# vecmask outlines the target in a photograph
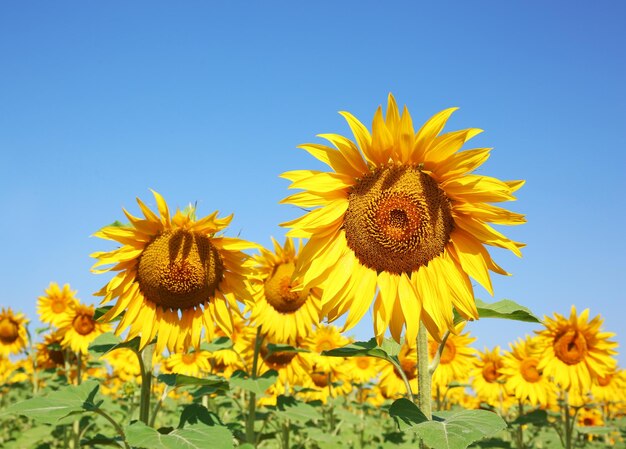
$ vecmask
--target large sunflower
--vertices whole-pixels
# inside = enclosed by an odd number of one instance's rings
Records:
[[[10,354],[18,354],[24,350],[28,342],[28,337],[26,327],[28,321],[23,313],[14,314],[11,308],[5,308],[3,307],[0,312],[0,356],[7,356]]]
[[[615,349],[618,343],[608,340],[616,334],[601,331],[603,320],[599,315],[589,321],[589,309],[585,309],[578,317],[575,306],[572,306],[569,319],[555,312],[554,318],[544,317],[545,330],[537,331],[542,349],[542,355],[538,368],[543,369],[544,375],[553,378],[554,382],[565,390],[574,389],[585,393],[589,391],[595,379],[609,374],[616,368]]]
[[[299,257],[296,272],[301,276],[305,288],[323,282],[322,313],[332,321],[347,312],[344,330],[356,324],[367,311],[378,288],[373,315],[375,334],[380,343],[387,328],[398,342],[405,324],[407,339],[414,340],[417,334],[419,319],[423,320],[431,334],[439,338],[443,329],[453,329],[452,305],[466,318],[478,318],[470,276],[492,293],[490,271],[507,275],[491,258],[484,245],[506,248],[520,257],[522,244],[509,239],[491,227],[490,223],[512,225],[526,222],[523,216],[488,203],[515,200],[513,193],[523,185],[523,181],[501,181],[495,178],[470,173],[487,160],[490,148],[481,148],[458,152],[465,142],[479,133],[479,129],[469,129],[441,134],[442,129],[455,108],[447,109],[435,115],[415,134],[407,108],[400,115],[394,98],[389,95],[386,118],[379,107],[374,117],[371,135],[364,125],[349,113],[342,112],[355,136],[357,143],[337,134],[322,134],[335,148],[318,144],[306,144],[301,147],[332,168],[331,172],[300,170],[286,172],[281,176],[293,182],[289,188],[305,190],[290,196],[281,202],[314,209],[303,216],[283,225],[290,227],[289,236],[310,239]]]
[[[37,309],[40,319],[44,323],[49,323],[58,327],[60,322],[65,320],[73,306],[77,304],[76,291],[70,290],[69,284],[64,284],[62,290],[56,282],[51,282],[49,286],[45,291],[45,295],[38,297],[38,305]]]
[[[102,317],[106,322],[126,311],[116,329],[118,335],[130,326],[128,339],[141,335],[141,348],[157,336],[157,353],[166,347],[171,351],[199,346],[203,327],[209,340],[214,338],[215,323],[229,335],[233,329],[232,314],[240,314],[236,300],[251,299],[244,283],[251,269],[243,263],[249,258],[241,250],[257,246],[243,240],[216,235],[230,224],[233,215],[218,219],[217,212],[196,221],[193,211],[184,214],[178,209],[172,218],[165,200],[154,191],[159,215],[151,211],[141,200],[137,200],[145,219],[138,218],[123,210],[130,222],[130,226],[108,226],[97,232],[96,236],[121,243],[123,247],[107,252],[98,252],[91,255],[99,260],[91,270],[98,273],[112,270],[120,272],[95,295],[104,296],[103,303],[118,299],[112,309]],[[113,265],[103,269],[97,267]]]
[[[255,301],[252,307],[250,321],[261,326],[263,331],[271,339],[282,343],[295,344],[299,338],[306,337],[313,329],[313,324],[318,325],[320,318],[320,295],[317,288],[294,291],[293,288],[298,286],[298,280],[292,279],[297,258],[294,242],[291,238],[287,238],[283,247],[273,238],[274,252],[262,248],[260,255],[254,258],[256,262],[255,275],[251,279],[251,285]]]

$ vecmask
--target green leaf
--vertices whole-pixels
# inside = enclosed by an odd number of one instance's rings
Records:
[[[182,428],[188,424],[196,424],[200,422],[210,426],[222,424],[218,416],[208,410],[207,408],[200,404],[196,403],[192,403],[185,406],[180,417],[178,428]]]
[[[284,418],[301,422],[306,422],[312,420],[318,420],[323,418],[320,413],[316,408],[309,404],[297,400],[291,396],[279,395],[277,399],[277,414]]]
[[[213,352],[230,349],[233,347],[233,343],[230,338],[226,337],[227,336],[222,336],[217,338],[210,342],[202,342],[200,346],[200,350],[204,351]]]
[[[520,416],[511,423],[513,425],[525,425],[527,424],[542,425],[548,426],[548,416],[546,410],[537,409]]]
[[[162,374],[157,377],[158,381],[162,382],[168,386],[174,388],[188,386],[200,386],[211,387],[217,390],[229,390],[229,384],[227,380],[217,376],[210,376],[206,378],[198,378],[181,374]]]
[[[209,426],[202,424],[194,424],[181,429],[177,429],[167,434],[161,434],[156,430],[140,422],[136,422],[126,427],[125,431],[126,437],[126,441],[132,446],[137,448],[152,449],[231,449],[234,447],[233,442],[233,438],[230,432],[226,427],[220,426]]]
[[[17,414],[27,416],[41,423],[56,424],[64,418],[76,414],[98,410],[102,400],[96,397],[99,387],[99,382],[94,380],[88,380],[78,386],[66,386],[43,397],[35,397],[12,405],[0,414],[0,416],[7,414]]]
[[[465,410],[450,412],[439,412],[437,416],[433,416],[432,422],[427,419],[415,404],[405,399],[395,400],[390,409],[390,413],[397,421],[401,421],[417,434],[426,446],[439,449],[465,449],[471,444],[483,438],[493,435],[506,427],[506,423],[497,414],[482,410]]]
[[[96,337],[89,346],[88,350],[93,354],[97,356],[106,354],[116,349],[127,348],[137,352],[139,351],[140,338],[136,337],[128,341],[124,341],[118,336],[111,332],[107,332]]]
[[[98,320],[110,310],[114,306],[108,305],[110,306],[104,306],[96,308],[94,314],[94,320]]]
[[[577,427],[576,429],[578,433],[585,434],[598,435],[609,434],[615,431],[616,429],[611,427],[601,426],[585,426],[583,427]]]
[[[271,343],[267,345],[267,353],[264,358],[266,358],[278,352],[310,352],[309,350],[301,348],[297,348],[290,345],[284,344],[275,344]]]
[[[399,348],[389,341],[384,342],[382,347],[377,345],[376,339],[373,338],[366,342],[356,342],[343,347],[321,352],[322,355],[336,357],[362,357],[366,356],[380,358],[389,361],[393,363],[395,357],[399,351]]]
[[[479,316],[479,318],[496,318],[535,323],[542,323],[527,307],[522,306],[511,300],[506,299],[492,303],[486,303],[479,299],[475,300]],[[465,320],[455,311],[455,325]]]
[[[274,370],[270,370],[255,379],[250,378],[246,373],[240,370],[236,370],[232,375],[230,379],[230,384],[244,390],[252,392],[262,396],[268,388],[273,385],[278,377],[278,373]]]

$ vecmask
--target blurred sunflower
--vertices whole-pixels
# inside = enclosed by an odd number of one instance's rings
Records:
[[[262,327],[263,331],[270,339],[289,344],[295,344],[298,339],[307,336],[320,321],[320,294],[317,288],[293,290],[299,283],[299,279],[292,279],[297,258],[294,242],[291,238],[287,238],[283,247],[273,238],[274,252],[261,247],[261,254],[255,257],[256,266],[254,275],[250,280],[253,296],[255,300],[251,307],[250,321]]]
[[[49,286],[45,291],[45,295],[38,297],[38,302],[37,311],[40,317],[40,321],[44,323],[48,323],[58,327],[60,322],[66,318],[72,306],[77,304],[76,296],[76,291],[71,291],[69,284],[64,284],[62,290],[56,282],[51,282]]]
[[[307,360],[310,366],[316,365],[320,371],[328,372],[344,364],[345,360],[341,357],[332,357],[320,355],[322,352],[348,345],[351,340],[341,334],[339,328],[331,326],[320,325],[306,338],[301,342],[300,346],[310,352],[303,353],[303,357]]]
[[[211,369],[208,357],[211,355],[205,351],[192,351],[185,353],[174,353],[168,356],[163,362],[165,369],[173,373],[196,377],[200,377],[204,374],[208,373]]]
[[[492,351],[485,348],[484,352],[478,352],[478,357],[475,361],[475,365],[469,375],[473,377],[472,386],[479,399],[490,404],[502,404],[506,398],[505,381],[502,371],[503,365],[503,359],[500,351],[500,347],[496,346]]]
[[[103,303],[117,299],[116,304],[101,319],[108,321],[126,311],[116,329],[118,335],[130,326],[127,340],[141,335],[140,347],[144,347],[157,336],[156,349],[159,353],[166,347],[173,352],[179,348],[199,347],[203,327],[208,341],[214,338],[216,325],[229,335],[233,330],[232,314],[240,314],[236,300],[252,300],[245,285],[250,269],[244,263],[249,257],[240,250],[258,246],[243,240],[215,235],[227,227],[233,217],[217,218],[217,212],[196,221],[193,209],[184,214],[178,209],[172,218],[165,200],[154,191],[159,215],[150,210],[141,200],[137,199],[145,219],[138,218],[123,210],[130,222],[131,226],[108,226],[94,234],[99,237],[120,242],[123,246],[112,251],[91,254],[98,259],[92,270],[97,273],[112,271],[120,272],[95,295],[104,296]],[[102,270],[97,267],[113,265]]]
[[[3,307],[0,312],[0,356],[7,356],[10,354],[18,354],[24,350],[28,342],[28,337],[26,327],[27,320],[24,314],[20,313],[14,314],[11,308],[5,308]]]
[[[405,325],[407,339],[415,340],[420,318],[438,340],[443,330],[453,328],[453,305],[466,319],[478,318],[470,276],[493,294],[489,271],[507,275],[491,258],[484,245],[506,248],[519,256],[524,245],[509,239],[491,227],[490,223],[512,225],[525,223],[523,216],[489,204],[514,200],[513,193],[523,185],[523,181],[501,181],[495,178],[470,173],[487,160],[490,148],[481,148],[459,152],[464,143],[482,130],[470,129],[440,134],[454,107],[434,115],[416,134],[407,108],[400,114],[393,96],[389,95],[386,118],[379,107],[374,116],[371,135],[364,125],[348,112],[342,112],[355,136],[357,143],[337,134],[320,135],[336,148],[318,144],[306,144],[301,147],[332,168],[331,172],[300,170],[286,172],[281,176],[293,182],[289,188],[305,190],[290,196],[281,202],[314,209],[301,217],[282,225],[293,228],[286,235],[309,239],[296,264],[296,275],[301,277],[304,289],[323,282],[322,313],[332,321],[347,313],[344,330],[353,327],[367,311],[378,288],[373,315],[375,334],[380,344],[387,328],[398,342]]]
[[[601,331],[603,320],[599,315],[589,321],[589,309],[585,309],[578,317],[575,306],[572,306],[569,319],[557,313],[554,314],[554,318],[544,317],[545,330],[537,331],[542,354],[538,369],[543,370],[544,375],[553,378],[554,382],[562,388],[568,390],[572,387],[582,392],[588,392],[591,388],[594,378],[606,376],[616,368],[615,349],[618,343],[608,340],[616,334]]]
[[[89,344],[97,337],[103,333],[108,332],[110,328],[109,324],[97,322],[94,318],[95,311],[94,306],[77,303],[73,305],[65,318],[59,322],[59,330],[63,335],[63,339],[61,343],[64,348],[69,347],[75,353],[87,354]]]
[[[364,385],[368,383],[374,382],[380,371],[384,362],[380,359],[372,357],[350,357],[345,362],[347,370],[353,383]]]
[[[65,364],[65,352],[62,347],[64,332],[60,330],[56,330],[44,336],[44,341],[36,345],[36,357],[37,367],[43,369],[63,368]],[[71,361],[71,363],[76,363],[75,356]]]
[[[622,369],[616,368],[615,370],[604,376],[598,376],[593,386],[591,391],[595,401],[606,404],[611,404],[617,402],[626,400],[626,372]]]
[[[532,338],[527,336],[525,340],[520,339],[515,343],[510,345],[512,351],[504,353],[503,360],[503,365],[500,371],[506,380],[506,389],[518,399],[522,401],[527,401],[534,406],[539,405],[545,408],[550,404],[554,402],[555,393],[553,390],[553,386],[548,379],[538,367],[540,359],[540,355],[538,352],[538,343],[537,338]]]
[[[476,351],[470,346],[476,339],[469,336],[469,332],[461,333],[464,327],[465,323],[461,323],[455,327],[455,333],[451,333],[446,340],[446,342],[440,358],[439,364],[433,374],[432,379],[433,393],[437,393],[444,394],[449,384],[454,381],[462,383],[467,381],[469,377],[469,373],[474,363]],[[433,359],[439,347],[439,343],[431,338],[428,343],[429,359]]]

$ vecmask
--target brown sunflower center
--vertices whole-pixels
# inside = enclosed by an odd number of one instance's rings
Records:
[[[576,330],[570,330],[556,337],[554,341],[554,349],[556,357],[568,365],[574,365],[584,360],[588,352],[585,336],[580,332]]]
[[[165,308],[178,309],[185,309],[194,307],[206,302],[213,296],[223,276],[224,270],[223,262],[217,250],[206,236],[183,230],[164,232],[147,245],[140,258],[137,278],[141,290],[146,299]]]
[[[583,420],[583,425],[586,426],[592,426],[594,423],[595,422],[593,418],[587,417],[586,416]]]
[[[51,304],[51,310],[56,314],[64,312],[66,309],[66,302],[64,299],[58,298],[53,298]]]
[[[293,359],[297,354],[296,352],[283,351],[279,351],[269,354],[269,351],[264,344],[260,349],[261,356],[262,356],[264,361],[273,369],[278,369],[283,368],[290,364]]]
[[[527,382],[534,383],[539,381],[541,377],[542,373],[537,368],[539,361],[534,358],[525,358],[521,363],[520,368],[520,372],[522,376]]]
[[[447,364],[454,360],[456,353],[456,348],[453,342],[448,339],[445,344],[444,348],[440,357],[440,364]],[[433,359],[440,345],[435,341],[431,340],[428,345],[429,353],[430,358]]]
[[[19,335],[19,325],[15,322],[9,318],[2,318],[0,321],[0,341],[4,344],[10,344],[14,342],[18,339]]]
[[[320,372],[314,372],[310,374],[310,376],[312,380],[317,387],[322,388],[327,387],[330,381],[330,377],[328,373]]]
[[[612,379],[612,375],[610,374],[605,375],[607,376],[598,376],[597,380],[599,385],[602,387],[609,385]]]
[[[499,379],[500,375],[499,370],[498,372],[499,367],[497,363],[493,361],[489,361],[485,363],[485,364],[482,370],[482,375],[485,381],[489,383],[495,382]]]
[[[401,359],[400,364],[404,373],[408,380],[416,379],[417,375],[417,363],[415,360],[407,359]],[[398,378],[402,378],[402,377],[394,364],[394,373]]]
[[[84,336],[90,334],[95,328],[95,322],[93,318],[93,314],[81,313],[72,320],[72,325],[75,331],[79,334]]]
[[[434,179],[416,167],[400,166],[380,167],[362,178],[356,183],[348,197],[349,205],[344,217],[344,224],[347,243],[362,264],[378,272],[385,271],[398,274],[413,272],[441,254],[449,240],[454,224],[449,201]]]
[[[277,311],[285,314],[294,312],[300,309],[307,299],[307,295],[303,291],[299,292],[291,292],[292,285],[291,282],[292,275],[295,269],[295,264],[292,262],[287,262],[276,266],[273,272],[266,281],[264,286],[266,301]]]

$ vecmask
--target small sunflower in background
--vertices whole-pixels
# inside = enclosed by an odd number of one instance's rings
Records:
[[[36,355],[37,367],[44,369],[64,368],[66,360],[66,351],[62,348],[62,344],[64,337],[64,332],[60,330],[55,330],[45,335],[43,342],[37,344],[36,349]],[[76,362],[75,355],[71,361],[72,365]]]
[[[341,334],[339,328],[332,326],[320,325],[306,338],[300,344],[301,347],[310,351],[302,354],[311,366],[316,365],[320,371],[328,372],[344,364],[344,358],[340,357],[335,357],[323,356],[321,352],[342,347],[348,345],[351,341],[350,339]]]
[[[210,352],[202,351],[190,351],[192,352],[170,354],[163,362],[164,368],[169,372],[196,377],[200,377],[205,374],[210,372],[211,368],[209,361]]]
[[[76,291],[70,290],[69,284],[64,284],[61,290],[57,282],[51,282],[49,286],[45,291],[45,295],[39,296],[38,299],[37,311],[41,322],[51,324],[58,327],[60,322],[64,321],[73,306],[77,304],[76,296]]]
[[[59,322],[59,330],[63,335],[62,346],[71,348],[74,353],[87,354],[89,344],[98,336],[110,330],[110,326],[105,323],[100,323],[94,319],[95,311],[94,306],[77,303],[70,310],[65,318]]]
[[[136,199],[145,218],[138,218],[123,210],[131,226],[107,226],[94,235],[123,244],[119,249],[91,254],[98,260],[91,271],[98,273],[112,271],[118,272],[105,287],[95,295],[103,296],[103,304],[116,300],[111,310],[101,318],[106,322],[125,312],[116,329],[118,335],[130,327],[127,340],[139,336],[142,348],[156,337],[156,350],[160,353],[166,346],[172,353],[180,348],[199,347],[203,330],[207,339],[214,340],[216,325],[229,335],[233,332],[233,315],[241,314],[236,300],[252,300],[245,284],[251,269],[244,263],[249,257],[241,251],[258,246],[240,239],[218,235],[232,221],[232,216],[218,218],[217,211],[206,217],[196,220],[193,208],[185,213],[178,210],[172,217],[164,198],[154,191],[159,215],[150,210],[141,200]]]
[[[585,393],[590,390],[593,382],[596,378],[605,376],[614,370],[617,363],[615,358],[617,343],[609,339],[616,334],[600,330],[604,320],[598,315],[589,321],[589,309],[585,309],[578,317],[575,306],[572,306],[569,319],[555,312],[554,318],[544,317],[545,330],[537,331],[542,356],[538,368],[564,390],[575,389]]]
[[[283,247],[273,238],[274,251],[270,251],[261,247],[261,254],[253,259],[257,264],[255,268],[255,274],[250,280],[253,296],[255,300],[251,307],[250,321],[261,326],[263,331],[270,339],[293,345],[300,339],[306,337],[320,321],[320,293],[317,288],[307,289],[300,288],[299,279],[292,279],[297,259],[297,253],[292,238],[287,238]]]
[[[383,366],[386,362],[378,358],[370,357],[350,357],[345,362],[347,371],[352,382],[356,384],[363,385],[374,382]]]
[[[24,314],[20,313],[14,314],[11,308],[5,308],[3,307],[0,312],[0,356],[7,356],[11,354],[18,354],[24,350],[28,343],[28,336],[26,326],[28,321]]]
[[[503,359],[503,366],[500,370],[506,380],[506,389],[520,401],[528,402],[534,406],[539,405],[545,408],[554,403],[555,396],[554,387],[549,381],[542,371],[538,367],[541,355],[538,351],[538,342],[536,337],[534,338],[527,336],[526,339],[519,339],[516,343],[510,344],[511,352],[505,352]]]
[[[469,375],[473,377],[472,386],[479,399],[490,404],[503,404],[506,399],[507,395],[505,387],[505,380],[502,370],[504,362],[498,345],[492,350],[485,348],[483,352],[478,351],[478,356],[475,360],[475,365]]]
[[[601,404],[605,408],[607,416],[611,416],[615,409],[615,404],[626,402],[626,372],[622,369],[616,368],[615,370],[604,376],[598,376],[593,386],[591,391],[594,401]]]
[[[461,383],[467,382],[469,378],[469,373],[473,366],[475,358],[476,350],[469,346],[477,339],[469,336],[469,332],[462,333],[465,323],[463,322],[455,327],[454,333],[449,334],[440,357],[439,363],[432,377],[433,394],[444,395],[450,383],[454,381]],[[429,338],[428,346],[429,358],[432,362],[439,348],[439,343],[432,338]]]
[[[482,131],[474,128],[441,134],[446,122],[456,108],[447,109],[435,115],[416,132],[407,108],[400,114],[395,99],[390,94],[385,118],[380,107],[373,118],[372,133],[350,113],[342,112],[357,141],[335,134],[319,135],[334,145],[306,144],[300,147],[331,167],[332,171],[298,170],[281,175],[292,182],[289,188],[304,190],[286,198],[281,202],[313,210],[283,225],[291,228],[287,236],[309,239],[296,264],[296,275],[301,277],[304,288],[321,285],[324,289],[322,297],[322,314],[332,321],[347,313],[344,330],[353,327],[366,313],[375,297],[373,316],[375,336],[380,344],[388,327],[396,341],[400,341],[404,325],[408,341],[416,338],[420,318],[434,337],[439,339],[443,331],[453,328],[453,307],[468,320],[478,318],[470,276],[493,295],[490,273],[508,274],[493,261],[484,245],[506,248],[520,257],[523,244],[513,241],[494,229],[490,224],[515,225],[526,222],[523,216],[491,204],[515,200],[513,193],[523,185],[524,181],[505,181],[472,173],[488,159],[490,148],[478,148],[460,152],[464,143]]]

